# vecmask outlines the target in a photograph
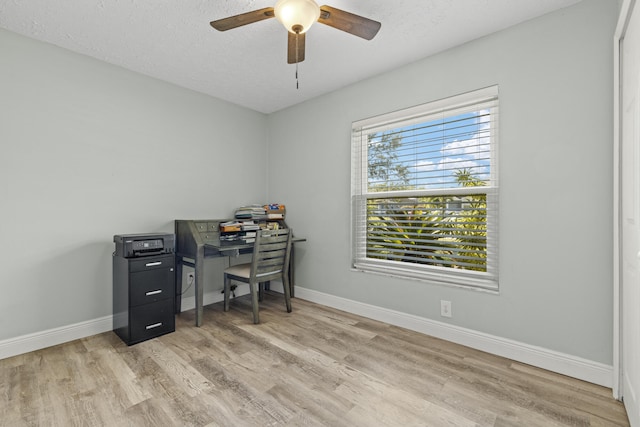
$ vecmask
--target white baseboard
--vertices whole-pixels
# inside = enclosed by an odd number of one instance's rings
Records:
[[[0,360],[22,354],[94,335],[113,330],[113,315],[65,326],[8,339],[0,341]],[[223,293],[212,291],[204,295],[204,305],[215,303],[223,300]],[[195,297],[183,298],[181,306],[183,311],[195,308]],[[248,285],[239,284],[235,295],[240,296],[248,293]]]
[[[611,388],[613,383],[613,367],[608,365],[543,348],[429,319],[354,301],[297,286],[295,290],[296,297],[415,331],[463,345],[579,379]],[[101,318],[0,341],[0,359],[6,358],[112,330],[112,316],[106,316]],[[204,306],[221,301],[224,294],[215,291],[204,294]],[[195,308],[195,296],[182,299],[182,311]],[[248,294],[248,286],[239,285],[235,292],[237,296]],[[282,292],[282,283],[272,281],[272,289]]]
[[[551,350],[437,321],[355,301],[296,286],[294,295],[299,298],[415,331],[480,350],[510,359],[606,387],[611,388],[613,381],[613,370],[612,366]],[[281,290],[282,286],[278,283],[274,283],[273,290]]]
[[[0,359],[6,358],[37,350],[105,332],[113,330],[113,315],[52,329],[0,341]]]

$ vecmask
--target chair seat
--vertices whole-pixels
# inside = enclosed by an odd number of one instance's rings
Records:
[[[240,264],[232,266],[224,270],[224,274],[243,278],[248,279],[251,277],[251,263],[247,263],[245,264]],[[275,270],[256,275],[256,279],[261,277],[280,273],[282,270],[280,269]]]
[[[232,266],[224,270],[224,274],[226,274],[241,277],[248,279],[250,278],[251,268],[251,263],[247,263],[245,264],[240,264]]]

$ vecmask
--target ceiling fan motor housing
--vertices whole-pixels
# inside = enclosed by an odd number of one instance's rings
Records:
[[[320,8],[314,0],[278,0],[274,8],[274,12],[276,17],[285,27],[289,31],[297,34],[305,33],[320,16]]]

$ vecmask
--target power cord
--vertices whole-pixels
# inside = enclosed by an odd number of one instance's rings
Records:
[[[195,281],[195,277],[194,273],[188,273],[187,276],[187,285],[188,285],[181,293],[181,295],[184,295],[191,287]],[[230,290],[232,294],[233,298],[236,298],[235,291],[237,287],[237,285],[235,284],[231,284],[230,286]],[[220,292],[224,294],[224,289]]]
[[[231,284],[230,286],[230,290],[233,298],[236,298],[235,291],[235,290],[237,287],[237,285],[235,284]],[[221,293],[224,293],[224,289],[223,290],[222,288]]]
[[[187,278],[187,288],[182,291],[180,295],[184,295],[191,287],[195,281],[195,277],[194,273],[188,273]]]

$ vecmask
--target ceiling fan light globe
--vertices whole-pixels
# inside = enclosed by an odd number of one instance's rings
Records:
[[[288,31],[296,33],[304,33],[310,28],[313,23],[317,21],[320,15],[320,8],[314,0],[278,0],[274,8],[274,13],[276,17],[285,27]]]

